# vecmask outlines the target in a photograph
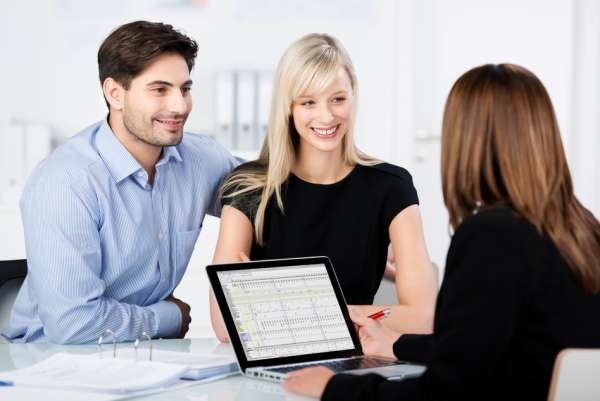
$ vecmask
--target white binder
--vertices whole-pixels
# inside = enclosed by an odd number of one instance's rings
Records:
[[[215,87],[215,99],[216,131],[217,141],[229,149],[233,148],[234,144],[233,128],[234,120],[234,107],[235,77],[233,72],[222,71],[216,74]]]
[[[237,74],[236,109],[236,125],[234,128],[234,149],[249,150],[256,148],[255,140],[256,122],[256,74],[251,71],[239,71]]]

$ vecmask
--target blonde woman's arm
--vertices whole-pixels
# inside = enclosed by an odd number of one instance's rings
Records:
[[[242,254],[249,255],[251,248],[253,236],[252,232],[253,228],[251,222],[245,214],[232,206],[225,205],[222,209],[218,241],[213,259],[213,263],[228,263],[242,261]],[[212,289],[210,289],[209,294],[210,314],[212,327],[219,341],[224,342],[229,342],[229,337],[227,331]]]
[[[384,307],[391,307],[390,317],[382,321],[384,325],[400,333],[431,333],[433,328],[433,321],[437,289],[436,278],[430,261],[425,243],[420,213],[417,205],[411,205],[396,215],[389,226],[389,234],[395,261],[395,284],[399,303],[395,305],[362,305],[358,307],[361,312],[368,315],[382,309]]]

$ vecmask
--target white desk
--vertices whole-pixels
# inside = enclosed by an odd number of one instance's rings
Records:
[[[181,389],[148,396],[135,398],[136,400],[205,401],[279,401],[283,400],[292,401],[304,401],[312,399],[285,392],[279,384],[259,380],[251,379],[239,375],[216,381],[199,384]],[[57,352],[86,353],[93,353],[98,351],[95,345],[62,346],[50,344],[0,344],[0,371],[26,367],[44,359]],[[185,339],[183,340],[153,340],[154,349],[184,352],[214,353],[233,353],[229,345],[221,344],[215,339]],[[6,398],[2,396],[2,387],[0,387],[0,399],[5,400]],[[54,401],[45,397],[44,401]],[[87,401],[83,397],[81,401]]]

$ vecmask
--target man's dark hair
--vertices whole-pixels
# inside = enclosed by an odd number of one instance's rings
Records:
[[[174,29],[172,25],[157,22],[135,21],[120,26],[107,37],[99,48],[98,55],[99,76],[101,84],[110,76],[128,90],[132,79],[140,73],[157,57],[163,54],[172,53],[181,55],[185,60],[190,72],[193,68],[198,46],[194,40]]]

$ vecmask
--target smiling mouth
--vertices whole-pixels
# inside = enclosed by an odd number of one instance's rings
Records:
[[[163,127],[169,130],[177,130],[181,128],[182,128],[184,120],[180,119],[155,119],[156,123],[157,122]]]
[[[311,127],[311,129],[318,137],[325,138],[331,138],[335,137],[339,128],[339,124],[329,128],[321,128]]]

